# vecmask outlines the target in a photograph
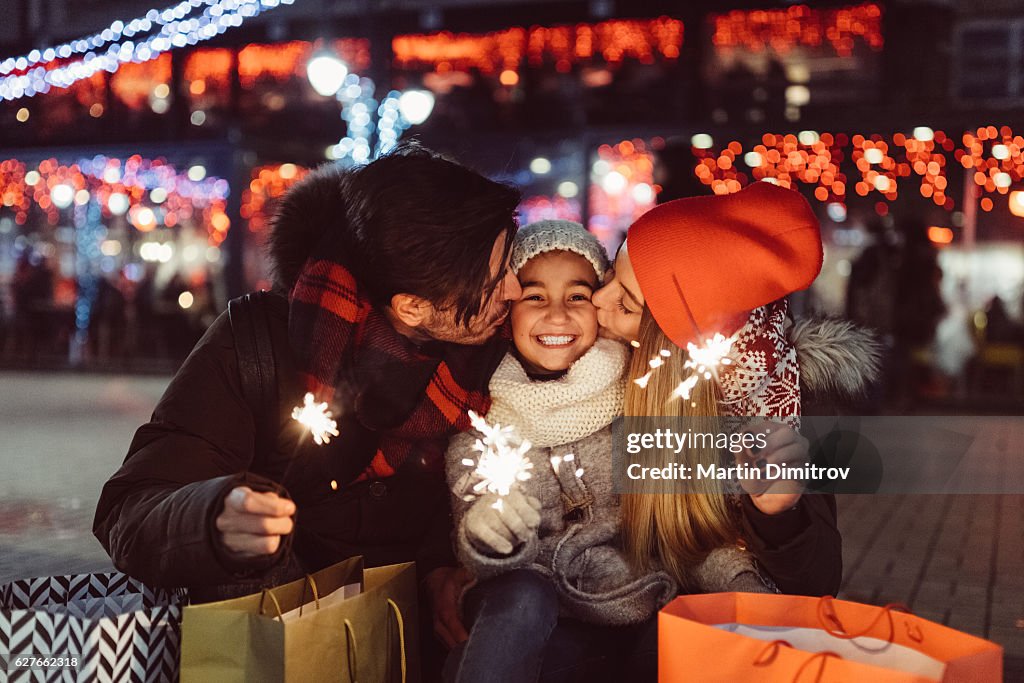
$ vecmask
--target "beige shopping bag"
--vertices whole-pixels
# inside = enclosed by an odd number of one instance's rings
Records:
[[[300,580],[242,598],[185,607],[182,629],[181,680],[185,683],[196,681],[319,681],[360,682],[418,680],[417,597],[415,570],[413,563],[362,570],[362,558],[352,558]],[[341,599],[326,599],[354,583],[360,585],[359,594]],[[288,615],[298,609],[299,615]]]

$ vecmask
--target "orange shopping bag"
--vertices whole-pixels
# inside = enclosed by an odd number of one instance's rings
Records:
[[[833,599],[769,594],[719,593],[678,597],[659,613],[658,658],[659,682],[692,681],[755,681],[795,683],[808,682],[869,681],[876,683],[997,683],[1002,681],[1003,648],[995,643],[916,617],[897,604],[880,607]]]

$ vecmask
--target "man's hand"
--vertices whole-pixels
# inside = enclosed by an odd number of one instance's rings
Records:
[[[274,554],[280,546],[282,537],[292,532],[294,524],[292,517],[296,510],[295,503],[272,492],[257,493],[244,485],[231,490],[224,500],[223,512],[216,518],[216,525],[223,543],[229,550],[244,557],[255,557]]]
[[[510,555],[518,543],[524,543],[536,535],[541,520],[540,515],[541,503],[534,497],[525,495],[517,490],[513,490],[506,496],[499,498],[493,494],[488,494],[476,500],[466,513],[464,523],[467,536],[474,545],[481,549],[503,555]]]
[[[736,464],[757,467],[770,463],[798,467],[808,464],[809,441],[791,427],[777,423],[764,421],[749,426],[746,431],[750,433],[763,433],[770,430],[766,437],[766,447],[754,454],[749,448],[736,455]],[[802,496],[805,487],[801,480],[766,479],[740,479],[741,486],[751,496],[751,500],[760,511],[768,515],[778,514],[794,507]]]
[[[468,634],[460,618],[458,611],[458,600],[464,588],[472,579],[468,571],[461,567],[439,567],[423,578],[431,608],[435,633],[444,643],[450,649],[468,639]]]

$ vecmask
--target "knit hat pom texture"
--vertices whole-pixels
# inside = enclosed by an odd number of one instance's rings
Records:
[[[598,277],[598,283],[603,282],[604,275],[610,266],[606,251],[597,238],[579,223],[563,220],[541,220],[529,224],[518,231],[515,238],[510,265],[515,275],[531,259],[546,252],[560,250],[575,253],[585,258],[593,267]]]

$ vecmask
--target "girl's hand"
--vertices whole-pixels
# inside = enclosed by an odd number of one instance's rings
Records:
[[[801,467],[808,464],[809,441],[791,427],[776,422],[760,421],[748,426],[746,431],[752,433],[766,433],[766,447],[755,453],[748,449],[736,455],[736,464],[760,467],[763,471],[766,464],[786,465],[790,467]],[[768,515],[775,515],[793,508],[803,494],[805,487],[802,480],[780,479],[740,479],[741,486],[751,496],[751,500],[760,511]]]
[[[535,535],[539,526],[541,503],[534,497],[525,495],[514,489],[509,495],[502,498],[490,493],[476,500],[466,513],[465,526],[467,536],[474,545],[483,550],[493,552],[499,555],[510,555],[517,544],[526,542]]]

